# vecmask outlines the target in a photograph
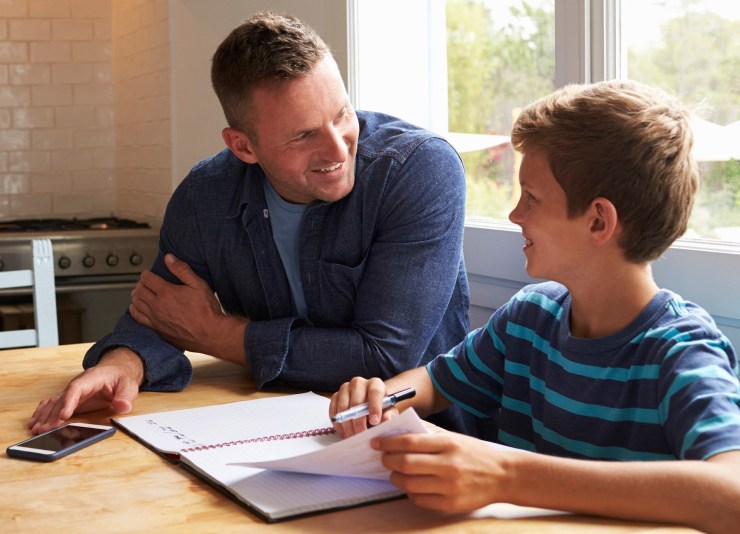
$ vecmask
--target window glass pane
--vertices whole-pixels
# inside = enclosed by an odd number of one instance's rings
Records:
[[[447,0],[446,12],[448,88],[448,130],[453,133],[453,143],[460,152],[466,167],[468,195],[467,216],[506,220],[514,201],[518,198],[517,159],[507,139],[514,120],[520,108],[554,90],[555,68],[555,29],[554,0]]]
[[[626,60],[626,77],[658,86],[671,92],[696,109],[699,118],[695,125],[695,153],[702,169],[703,179],[702,188],[692,215],[688,237],[740,242],[740,38],[740,2],[721,0],[621,0],[622,53]]]

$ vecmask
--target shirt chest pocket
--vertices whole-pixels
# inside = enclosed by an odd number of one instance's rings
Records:
[[[318,312],[325,324],[335,326],[348,327],[354,318],[359,288],[366,270],[368,254],[366,254],[356,266],[340,263],[325,261],[319,261],[319,279],[317,301],[321,304]],[[306,291],[307,302],[310,302],[308,291]]]

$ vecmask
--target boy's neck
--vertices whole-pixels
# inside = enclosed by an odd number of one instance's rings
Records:
[[[650,265],[624,264],[615,269],[606,269],[598,275],[568,286],[571,296],[571,308],[570,325],[571,335],[582,338],[597,338],[615,334],[629,325],[649,303],[660,289],[653,279]]]

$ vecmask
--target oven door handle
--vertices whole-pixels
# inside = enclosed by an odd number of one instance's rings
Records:
[[[132,290],[138,281],[131,281],[111,282],[97,282],[71,283],[56,285],[55,290],[55,294],[66,294],[84,291]],[[30,287],[6,289],[0,290],[0,297],[9,296],[18,296],[31,295],[32,291]]]
[[[56,294],[64,294],[82,291],[101,291],[125,289],[133,289],[139,280],[134,281],[108,282],[101,282],[97,283],[93,282],[75,283],[65,284],[56,286]]]

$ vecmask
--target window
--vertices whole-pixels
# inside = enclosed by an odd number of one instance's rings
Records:
[[[692,2],[646,0],[621,0],[621,10],[623,71],[629,77],[661,87],[677,95],[685,102],[696,107],[697,119],[694,125],[695,139],[695,154],[702,169],[702,189],[693,213],[687,237],[711,239],[740,243],[740,40],[740,3],[721,0],[700,0]]]
[[[739,141],[740,85],[740,3],[715,0],[449,0],[350,0],[350,95],[357,107],[391,113],[446,135],[464,158],[468,175],[468,199],[465,251],[472,297],[471,322],[480,325],[490,310],[504,302],[517,288],[532,280],[525,274],[518,228],[505,221],[512,202],[516,199],[516,157],[500,136],[507,136],[517,108],[565,83],[629,77],[663,87],[690,104],[702,99],[706,104],[697,133],[697,150],[707,145],[702,126],[729,144]],[[657,282],[704,306],[734,343],[740,346],[740,311],[736,302],[740,292],[740,281],[735,273],[740,269],[740,157],[737,144],[719,159],[713,156],[702,162],[705,180],[689,234],[653,265]]]

